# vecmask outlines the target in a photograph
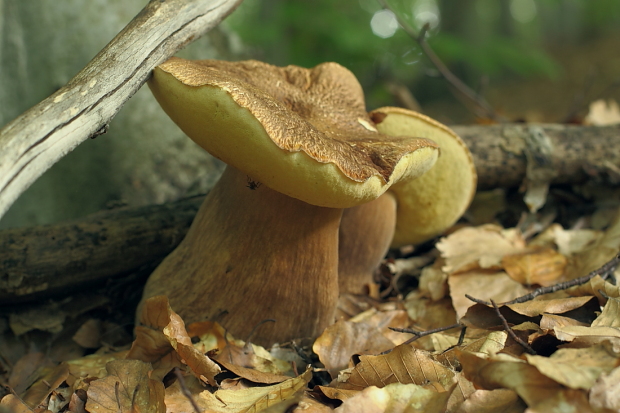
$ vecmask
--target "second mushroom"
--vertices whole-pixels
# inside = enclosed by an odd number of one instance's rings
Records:
[[[315,337],[333,321],[338,295],[339,230],[343,209],[357,206],[377,199],[396,183],[413,180],[428,171],[438,159],[438,145],[430,139],[378,133],[372,118],[366,113],[362,89],[352,73],[336,63],[326,63],[311,69],[290,66],[281,68],[258,62],[190,61],[173,57],[155,70],[149,86],[166,113],[199,145],[228,165],[222,177],[207,196],[184,240],[159,266],[147,282],[142,300],[157,295],[167,295],[173,309],[188,322],[207,320],[219,321],[234,335],[243,339],[266,318],[277,322],[261,325],[251,340],[263,345],[299,337]]]

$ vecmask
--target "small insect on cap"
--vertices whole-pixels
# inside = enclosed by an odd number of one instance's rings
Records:
[[[187,135],[211,154],[274,190],[313,205],[336,208],[347,208],[375,199],[395,183],[420,176],[433,166],[438,156],[437,145],[429,139],[407,136],[390,136],[378,132],[365,110],[363,92],[353,73],[335,63],[325,63],[310,69],[295,66],[279,67],[256,61],[228,62],[211,60],[195,61],[173,58],[156,68],[148,85],[162,107]]]
[[[389,189],[397,197],[397,224],[392,246],[396,247],[408,244],[419,244],[441,234],[454,224],[465,212],[475,193],[477,182],[477,174],[471,153],[465,144],[454,132],[444,125],[428,117],[413,111],[392,107],[386,107],[372,111],[370,115],[380,132],[393,136],[414,136],[428,138],[436,142],[440,148],[440,155],[432,169],[418,179],[398,182]]]

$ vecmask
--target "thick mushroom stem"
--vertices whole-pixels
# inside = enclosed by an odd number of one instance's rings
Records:
[[[158,267],[147,282],[142,300],[157,295],[167,295],[174,310],[188,322],[207,320],[218,321],[236,337],[246,339],[255,326],[265,319],[275,319],[277,323],[268,323],[260,326],[251,338],[252,342],[267,345],[300,337],[316,337],[326,327],[332,323],[338,295],[338,230],[343,210],[314,206],[284,195],[253,181],[243,173],[229,166],[205,200],[184,240]]]
[[[351,208],[344,210],[341,222],[339,236],[339,268],[338,281],[340,293],[361,294],[367,294],[372,283],[374,273],[387,252],[393,239],[396,223],[396,198],[388,192],[373,201]]]

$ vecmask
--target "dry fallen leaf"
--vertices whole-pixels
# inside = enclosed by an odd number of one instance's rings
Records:
[[[526,294],[530,291],[522,285],[511,278],[504,272],[494,272],[470,271],[462,274],[454,275],[449,276],[448,280],[450,288],[453,305],[459,319],[463,317],[466,313],[468,308],[473,306],[475,303],[467,298],[465,294],[487,301],[492,299],[499,303],[508,301]]]
[[[183,363],[187,365],[197,377],[212,386],[216,386],[215,376],[221,372],[220,367],[214,362],[194,347],[186,330],[183,320],[170,308],[167,298],[163,296],[159,296],[146,299],[140,321],[144,325],[136,327],[136,338],[127,356],[128,359],[135,359],[153,363],[164,360],[166,365],[163,375],[175,365],[164,357],[174,349]]]
[[[548,286],[559,282],[564,273],[567,263],[567,257],[550,248],[532,250],[504,256],[501,261],[505,271],[511,278],[520,283],[526,285],[533,285]]]
[[[445,387],[449,387],[456,373],[433,359],[429,352],[417,349],[410,345],[401,345],[396,347],[389,354],[376,356],[361,356],[360,361],[345,380],[339,377],[338,387],[345,389],[361,390],[369,386],[383,387],[389,384],[394,383],[425,385],[431,383],[438,383]]]
[[[501,259],[506,255],[518,253],[525,248],[525,242],[520,234],[514,231],[503,230],[500,226],[488,224],[478,227],[469,227],[463,228],[440,240],[436,247],[441,253],[446,263],[442,270],[450,274],[454,274],[474,269],[501,269]]]
[[[563,388],[560,384],[542,374],[534,367],[517,358],[503,354],[488,357],[479,353],[461,352],[459,357],[465,377],[472,381],[477,388],[491,390],[503,388],[513,390],[530,406],[535,405],[548,398],[552,397]]]
[[[616,367],[610,372],[602,374],[591,388],[589,394],[589,401],[593,408],[605,408],[620,411],[620,367]]]
[[[529,364],[534,366],[544,375],[570,388],[589,390],[603,373],[609,373],[620,364],[620,359],[607,348],[609,346],[597,345],[591,347],[580,349],[565,348],[560,349],[549,357],[536,356],[527,354],[526,358]]]
[[[606,101],[602,99],[590,102],[589,111],[584,120],[584,124],[598,126],[603,126],[612,125],[620,123],[620,108],[617,102],[612,99]]]
[[[214,394],[206,390],[193,395],[194,400],[201,410],[214,413],[258,412],[268,407],[293,397],[306,386],[312,377],[312,369],[308,370],[299,376],[274,385],[261,387],[254,387],[237,390],[217,390]],[[167,413],[186,413],[194,411],[189,401],[183,402],[183,398],[178,387],[172,386],[166,389],[166,400],[175,397],[175,404],[170,403]]]
[[[468,397],[458,408],[454,413],[495,413],[499,412],[506,413],[521,413],[527,408],[524,404],[513,390],[503,389],[497,389],[495,390],[477,390]]]
[[[90,412],[107,413],[129,412],[154,413],[166,413],[166,408],[164,402],[164,387],[161,382],[150,379],[151,364],[137,360],[117,360],[109,362],[106,366],[108,376],[91,382],[87,392],[86,410]]]
[[[390,349],[394,347],[394,343],[382,335],[381,330],[369,324],[341,320],[325,329],[323,333],[315,341],[313,347],[313,351],[318,355],[320,360],[325,366],[333,378],[337,377],[339,371],[348,367],[349,361],[352,355],[356,354],[360,355],[377,354]]]
[[[433,413],[444,413],[450,392],[446,391],[442,392],[438,392],[413,384],[392,383],[382,388],[378,388],[373,386],[368,387],[354,396],[344,401],[342,405],[335,410],[335,412],[342,413],[382,413],[386,412],[395,413],[412,413],[416,412]]]

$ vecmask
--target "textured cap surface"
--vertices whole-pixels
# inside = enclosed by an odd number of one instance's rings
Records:
[[[166,112],[188,136],[213,155],[277,191],[315,205],[341,208],[353,206],[376,198],[395,182],[420,176],[430,168],[437,158],[437,145],[430,140],[411,137],[389,136],[378,133],[372,121],[365,111],[363,93],[353,73],[335,63],[324,63],[312,69],[289,66],[281,68],[255,61],[233,62],[207,60],[195,61],[173,58],[156,68],[148,86]]]

